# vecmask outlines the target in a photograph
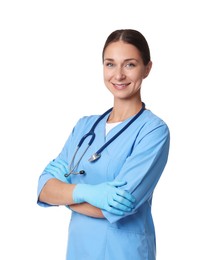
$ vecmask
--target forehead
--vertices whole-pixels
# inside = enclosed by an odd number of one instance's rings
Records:
[[[105,50],[104,55],[104,59],[131,59],[141,59],[141,54],[139,50],[133,45],[122,41],[116,41],[118,42],[113,42],[108,45]]]

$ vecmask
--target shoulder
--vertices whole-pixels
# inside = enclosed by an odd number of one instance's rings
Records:
[[[96,121],[99,116],[100,115],[90,115],[88,116],[86,115],[80,118],[78,119],[80,120],[78,120],[76,125],[87,125],[87,124],[89,125],[94,122]]]
[[[150,110],[145,110],[144,114],[143,112],[143,117],[142,119],[145,125],[149,127],[156,126],[163,126],[169,129],[169,128],[166,122],[161,118],[155,114]]]
[[[162,135],[166,137],[169,137],[170,133],[169,128],[166,122],[161,118],[155,114],[150,110],[145,110],[145,111],[142,115],[142,125],[140,133],[140,135],[146,135],[149,133],[154,132],[154,131],[159,133],[159,135]]]
[[[85,131],[85,129],[90,128],[91,128],[91,125],[93,125],[95,121],[96,121],[99,116],[100,115],[91,115],[87,116],[83,116],[80,118],[78,120],[74,128],[74,131],[81,131],[81,130]]]

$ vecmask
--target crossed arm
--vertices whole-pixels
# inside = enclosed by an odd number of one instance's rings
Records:
[[[69,205],[70,209],[81,214],[87,215],[88,216],[98,218],[104,218],[104,216],[102,213],[101,209],[98,208],[88,203],[84,202],[85,203],[76,204],[73,200],[72,194],[76,185],[74,184],[69,184],[61,181],[55,178],[53,178],[47,181],[39,195],[39,201],[52,205]]]
[[[102,183],[97,185],[79,184],[72,184],[64,177],[65,173],[68,173],[68,164],[59,158],[51,163],[46,167],[44,172],[46,176],[43,181],[40,181],[39,201],[54,205],[68,205],[73,210],[91,217],[105,217],[108,218],[108,214],[111,213],[112,217],[118,218],[118,215],[121,216],[135,208],[136,209],[150,197],[159,179],[166,164],[169,150],[169,135],[166,125],[162,127],[158,127],[148,133],[146,137],[138,144],[138,149],[134,147],[133,153],[122,167],[118,177],[119,180],[126,180],[124,181],[117,181]],[[133,170],[135,167],[137,174],[134,175]],[[104,216],[101,211],[104,210]],[[122,185],[124,189],[120,188]]]

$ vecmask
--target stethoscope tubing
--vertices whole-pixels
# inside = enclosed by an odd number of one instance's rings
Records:
[[[140,111],[125,125],[122,129],[107,142],[94,154],[99,155],[100,155],[103,150],[109,145],[120,135],[136,120],[143,112],[145,109],[145,105],[142,101],[142,107]]]
[[[87,137],[91,135],[92,136],[88,144],[90,146],[93,142],[95,138],[95,133],[94,131],[99,122],[109,113],[111,112],[112,108],[111,108],[108,110],[99,117],[94,124],[88,133],[83,136],[78,144],[79,149],[80,148],[82,144]]]
[[[112,111],[112,108],[110,108],[110,109],[103,113],[96,121],[93,125],[89,132],[82,137],[79,142],[77,146],[77,148],[72,158],[69,170],[69,173],[64,175],[66,177],[67,177],[71,174],[80,174],[85,172],[83,170],[79,172],[75,172],[75,170],[78,166],[81,160],[93,142],[95,138],[95,129],[98,124],[106,115]],[[96,152],[89,158],[90,163],[91,162],[93,162],[100,158],[101,156],[102,151],[108,146],[120,135],[140,116],[143,112],[145,109],[145,105],[142,101],[142,107],[140,111],[133,117],[132,118],[124,127],[109,140]],[[89,137],[90,135],[91,137],[85,150],[75,165],[74,166],[74,161],[77,153],[79,149],[87,137]]]

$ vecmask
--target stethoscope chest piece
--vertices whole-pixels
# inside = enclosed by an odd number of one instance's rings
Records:
[[[111,108],[108,110],[98,118],[88,133],[84,135],[81,139],[73,156],[69,169],[69,173],[65,174],[65,177],[67,177],[71,174],[80,174],[84,175],[85,174],[85,170],[77,171],[77,169],[81,160],[93,142],[95,138],[95,133],[94,131],[99,122],[109,113],[112,111],[112,108]],[[109,145],[120,135],[140,116],[143,112],[145,109],[145,105],[142,101],[142,107],[140,111],[127,123],[124,127],[109,140],[97,151],[90,157],[88,161],[90,162],[94,162],[98,160],[101,156],[102,151]],[[76,164],[74,164],[75,158],[78,151],[81,146],[87,137],[90,137],[91,138],[85,150],[78,160],[77,160]]]
[[[101,154],[95,153],[89,158],[89,160],[87,161],[92,162],[93,162],[97,160],[101,157]]]

